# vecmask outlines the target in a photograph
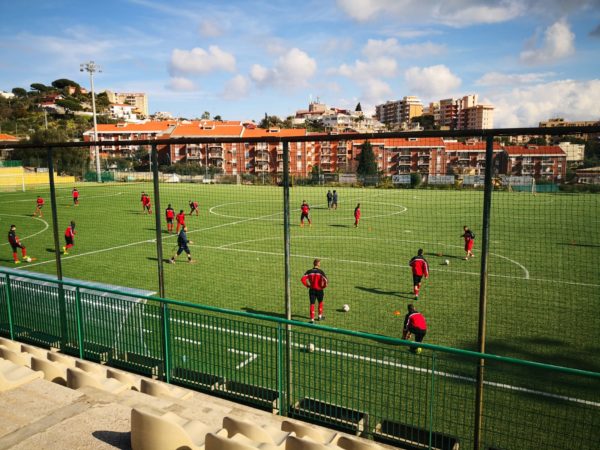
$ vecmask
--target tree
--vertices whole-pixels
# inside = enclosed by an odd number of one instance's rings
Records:
[[[201,117],[202,120],[209,120],[211,116],[210,113],[211,112],[206,111],[204,112],[203,113]]]
[[[528,145],[540,145],[544,146],[548,144],[547,143],[546,138],[542,136],[537,136],[539,137],[531,137],[528,142]]]
[[[46,92],[50,90],[51,90],[51,88],[41,83],[32,83],[30,86],[32,90],[40,92]]]
[[[265,129],[281,127],[282,123],[281,119],[279,117],[275,116],[269,116],[265,114],[265,116],[261,121],[258,126]]]
[[[52,86],[58,89],[63,89],[70,86],[76,87],[80,87],[81,86],[77,83],[71,80],[67,79],[57,79],[51,83]]]
[[[358,163],[357,172],[358,175],[367,176],[371,176],[376,175],[378,170],[375,155],[371,144],[366,140],[361,146],[361,151],[357,158]]]
[[[215,121],[223,121],[222,117],[220,116],[222,115],[215,115],[214,118]]]
[[[355,112],[362,112],[362,110],[361,103],[359,102],[356,107],[355,110]]]
[[[71,98],[68,98],[64,99],[55,101],[57,105],[62,107],[70,111],[80,111],[83,109],[81,105],[77,100]]]
[[[105,110],[109,107],[110,103],[108,96],[106,92],[103,92],[97,95],[96,96],[96,106],[98,111],[103,111]]]
[[[18,87],[16,87],[12,89],[12,92],[15,96],[20,97],[24,97],[27,95],[27,91],[25,89]]]
[[[423,115],[416,117],[411,118],[411,123],[416,123],[420,124],[423,129],[426,130],[434,130],[438,128],[435,124],[434,116],[429,114],[425,114],[427,115]]]

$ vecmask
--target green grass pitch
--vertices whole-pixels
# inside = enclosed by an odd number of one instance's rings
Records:
[[[308,296],[299,279],[318,256],[330,281],[325,300],[325,325],[399,337],[407,303],[413,302],[412,281],[408,261],[421,246],[430,264],[431,276],[425,281],[416,307],[424,313],[430,326],[426,342],[469,349],[476,349],[480,278],[480,256],[483,192],[477,191],[336,188],[340,196],[338,210],[327,210],[326,187],[292,187],[291,192],[291,275],[293,320],[308,321]],[[597,313],[600,296],[600,196],[495,192],[493,196],[488,293],[488,352],[591,370],[600,370],[600,318]],[[281,187],[256,186],[160,184],[161,210],[170,204],[189,213],[188,200],[198,200],[201,214],[186,217],[195,264],[188,264],[182,255],[174,265],[165,264],[165,290],[168,298],[276,316],[284,316],[283,196]],[[154,199],[151,184],[120,183],[101,185],[79,184],[80,206],[73,207],[69,187],[57,188],[60,241],[70,220],[76,220],[75,248],[63,260],[63,273],[67,277],[157,291],[157,268],[154,215],[143,214],[139,195],[144,189]],[[0,202],[0,222],[6,233],[13,222],[30,255],[38,261],[18,266],[26,270],[55,273],[49,194],[47,188],[16,193],[3,193]],[[475,258],[465,262],[461,226],[469,225],[476,235]],[[176,238],[168,234],[161,211],[164,259],[174,254]],[[305,198],[311,206],[312,226],[299,227],[299,205]],[[37,193],[46,198],[43,219],[31,218]],[[0,265],[14,267],[9,246],[3,243]],[[353,210],[360,201],[362,216],[358,229],[353,226]],[[348,313],[340,310],[345,303],[351,307]]]

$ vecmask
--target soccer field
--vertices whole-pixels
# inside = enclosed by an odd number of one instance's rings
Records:
[[[327,210],[326,187],[292,187],[291,192],[291,264],[293,320],[308,321],[308,296],[299,279],[318,256],[331,283],[326,291],[324,325],[399,337],[407,304],[413,302],[412,279],[408,261],[422,247],[430,264],[431,276],[425,281],[416,307],[427,317],[429,329],[425,342],[474,350],[476,344],[480,278],[480,254],[483,199],[482,191],[336,188],[340,198],[338,210]],[[600,196],[591,194],[537,194],[498,192],[493,194],[488,295],[488,352],[600,372],[600,318],[596,311],[600,300]],[[163,211],[170,202],[175,210],[189,212],[188,200],[198,200],[201,214],[186,217],[195,264],[188,264],[182,255],[174,265],[165,264],[165,290],[168,298],[269,315],[284,316],[283,196],[281,187],[262,186],[160,184],[164,258],[172,256],[176,247],[176,236],[167,234]],[[60,240],[71,219],[76,222],[75,248],[63,259],[63,276],[152,291],[158,290],[154,215],[143,214],[139,196],[144,189],[154,201],[151,184],[118,183],[99,186],[80,184],[80,206],[73,206],[69,187],[57,189]],[[22,269],[52,274],[56,272],[48,190],[1,194],[0,220],[6,233],[12,222],[35,262],[18,266]],[[463,261],[462,225],[467,225],[476,233],[475,259]],[[299,207],[303,199],[311,205],[312,226],[299,227]],[[43,218],[31,218],[38,193],[46,199]],[[13,267],[10,249],[5,240],[0,257],[1,265]],[[362,216],[359,227],[354,229],[353,210],[360,201]],[[344,304],[351,306],[348,313],[341,311]]]

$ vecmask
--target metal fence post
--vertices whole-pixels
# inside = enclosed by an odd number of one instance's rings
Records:
[[[171,373],[170,375],[171,365],[170,363],[171,359],[170,338],[169,315],[169,311],[168,304],[162,301],[162,336],[163,340],[162,344],[163,348],[163,355],[165,375],[165,381],[170,384]]]
[[[79,286],[77,286],[75,292],[76,313],[77,327],[78,344],[79,350],[79,357],[84,360],[84,344],[83,329],[82,316],[81,295]]]
[[[282,406],[287,403],[284,403],[283,382],[283,358],[282,325],[279,321],[277,324],[277,379],[278,401],[279,402],[278,407],[279,415],[282,415]]]
[[[429,448],[432,448],[433,430],[434,405],[435,397],[435,372],[436,354],[434,351],[432,355],[431,376],[430,402],[429,421],[429,434],[428,438],[429,442]]]
[[[7,312],[9,324],[9,329],[11,340],[15,339],[14,333],[14,329],[12,309],[11,287],[10,284],[10,275],[6,272],[5,289],[5,296],[7,304]]]
[[[57,210],[56,195],[54,176],[53,149],[52,147],[48,147],[47,152],[47,160],[49,176],[52,216],[56,266],[58,284],[61,339],[61,348],[64,349],[66,345],[67,335],[67,325],[66,308],[64,288],[62,281],[63,278],[60,249],[59,230]]]
[[[287,320],[291,320],[292,311],[291,308],[291,279],[290,256],[290,213],[289,158],[289,141],[283,141],[283,190],[284,224],[284,264],[285,268],[284,272],[285,312]],[[286,400],[286,407],[291,404],[292,393],[291,346],[291,325],[286,324],[286,389],[287,393]]]
[[[159,295],[161,298],[165,298],[164,277],[163,254],[162,240],[161,217],[161,213],[159,187],[159,178],[158,165],[157,148],[156,144],[152,144],[151,149],[151,161],[153,176],[153,183],[155,203],[155,224],[156,246],[156,251],[158,263],[158,273]]]
[[[493,188],[492,179],[494,136],[486,136],[486,143],[485,189],[484,193],[482,241],[481,254],[480,289],[479,315],[478,332],[478,353],[485,353],[486,333],[486,318],[488,274],[489,239],[491,206]],[[484,404],[483,397],[485,360],[481,358],[478,361],[476,381],[476,396],[474,434],[474,449],[479,450],[481,445],[482,435],[483,410]]]

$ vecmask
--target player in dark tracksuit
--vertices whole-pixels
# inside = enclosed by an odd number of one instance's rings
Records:
[[[178,247],[177,253],[170,258],[169,263],[174,264],[177,256],[178,256],[185,251],[187,255],[188,262],[192,262],[191,252],[190,251],[188,245],[192,243],[187,236],[187,227],[183,226],[180,231],[178,235],[177,241]]]
[[[68,250],[74,246],[75,226],[75,222],[71,221],[69,226],[65,231],[65,240],[66,244],[63,248],[63,253],[64,255],[68,255]]]
[[[460,236],[463,237],[465,242],[464,249],[466,253],[466,255],[464,259],[467,260],[470,258],[474,257],[474,255],[472,251],[474,244],[474,237],[475,239],[474,233],[470,230],[468,226],[465,225],[463,228],[464,234]]]
[[[309,226],[313,226],[309,215],[310,208],[306,200],[303,200],[301,207],[301,213],[300,222],[301,220],[300,226],[303,227],[304,225],[304,219],[307,219]]]
[[[13,259],[15,264],[20,264],[17,253],[17,249],[21,248],[22,259],[27,261],[27,257],[25,245],[24,247],[16,234],[16,226],[11,224],[8,234],[8,242],[12,249]]]
[[[411,332],[415,337],[415,342],[422,342],[426,334],[427,326],[424,316],[414,308],[414,305],[410,304],[408,306],[408,312],[405,317],[404,322],[402,339],[410,339]],[[416,353],[421,353],[421,347],[411,347],[410,350]]]
[[[427,260],[423,256],[423,249],[418,249],[418,254],[410,260],[409,265],[411,267],[413,276],[413,291],[415,296],[415,300],[418,300],[419,296],[419,292],[421,285],[421,281],[423,277],[428,278],[429,274],[428,268],[428,264]]]
[[[314,323],[315,317],[315,303],[318,302],[318,316],[317,320],[324,320],[324,314],[323,316],[324,307],[323,303],[324,299],[324,290],[328,284],[328,280],[324,272],[320,268],[320,259],[315,259],[313,263],[313,268],[307,271],[302,278],[301,281],[309,290],[310,310],[310,323]]]

